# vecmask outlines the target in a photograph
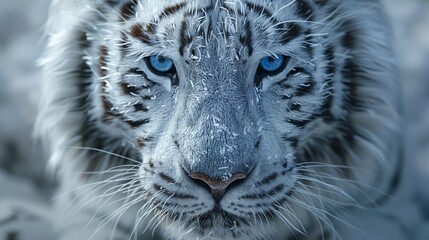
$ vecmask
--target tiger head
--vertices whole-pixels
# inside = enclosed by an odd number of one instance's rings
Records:
[[[362,19],[366,17],[378,18],[379,3],[343,3],[339,1],[210,1],[171,1],[111,1],[108,8],[103,4],[101,17],[93,17],[77,30],[69,30],[80,33],[74,44],[79,51],[74,70],[67,71],[69,77],[77,80],[76,92],[67,96],[73,106],[63,112],[80,116],[81,124],[66,136],[79,136],[78,145],[87,149],[87,156],[81,159],[91,171],[106,166],[121,166],[134,174],[129,186],[138,186],[130,198],[139,208],[136,225],[157,226],[161,221],[169,236],[179,239],[263,239],[303,233],[315,219],[329,226],[333,225],[326,209],[345,206],[358,200],[363,204],[377,198],[373,190],[363,187],[377,183],[383,189],[396,165],[391,149],[395,147],[399,124],[396,99],[397,85],[394,66],[385,36],[375,37],[384,20],[380,20],[380,27]],[[76,125],[76,120],[63,118],[65,122],[57,122],[55,128],[67,126],[66,122]],[[393,162],[382,178],[379,171],[386,166],[386,162]],[[88,149],[97,149],[124,156],[120,157]],[[115,162],[114,159],[131,159],[128,164]],[[47,70],[56,61],[45,64]],[[355,9],[363,9],[367,12],[360,13]],[[52,97],[49,104],[55,104]],[[55,74],[65,73],[57,70]]]

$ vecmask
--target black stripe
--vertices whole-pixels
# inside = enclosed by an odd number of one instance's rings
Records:
[[[149,111],[149,108],[142,103],[137,103],[133,105],[135,111],[138,112],[145,112]]]
[[[347,147],[346,148],[347,144],[348,143],[341,138],[337,137],[333,137],[329,139],[328,145],[329,147],[338,158],[338,159],[343,166],[348,166],[347,162],[346,160],[348,156]]]
[[[159,176],[160,178],[170,184],[180,185],[179,186],[181,185],[173,178],[164,173],[160,173]]]
[[[352,49],[355,47],[357,40],[357,38],[355,32],[352,30],[350,30],[345,32],[343,37],[342,40],[342,45],[347,48]]]
[[[386,192],[389,196],[393,196],[393,195],[398,188],[400,183],[401,183],[402,174],[401,174],[403,163],[403,157],[401,154],[400,157],[401,158],[400,162],[396,168],[395,171],[394,176],[391,181],[387,191]]]
[[[135,163],[126,159],[132,159],[139,160],[138,154],[132,146],[125,142],[126,145],[122,145],[118,147],[117,141],[124,142],[124,139],[119,137],[113,137],[101,132],[96,125],[96,123],[91,123],[89,122],[85,124],[86,126],[82,133],[82,137],[83,141],[82,146],[85,147],[89,147],[93,149],[106,150],[117,154],[122,157],[117,157],[113,155],[108,155],[108,164],[107,168],[127,164],[131,164],[135,165]],[[85,172],[90,173],[96,171],[98,167],[106,165],[104,165],[106,158],[105,152],[99,151],[93,151],[89,150],[86,152],[87,156],[85,159],[86,163]],[[85,180],[89,179],[90,176],[86,175],[83,179]],[[101,163],[100,160],[104,160]]]
[[[151,43],[152,41],[151,37],[150,36],[154,34],[156,32],[157,26],[162,19],[177,13],[187,5],[187,2],[183,2],[172,6],[166,7],[163,11],[154,22],[149,23],[145,25],[140,24],[136,24],[132,27],[130,31],[132,36],[138,39],[147,44]]]
[[[318,5],[323,7],[324,6],[330,1],[327,0],[313,0],[314,2],[314,3],[318,4]]]
[[[320,109],[321,110],[321,114],[325,119],[329,120],[333,119],[333,116],[330,110],[331,110],[333,103],[334,98],[333,89],[334,75],[336,71],[334,55],[334,50],[333,46],[329,46],[325,49],[324,53],[327,63],[326,68],[326,72],[327,78],[325,81],[325,86],[323,90],[323,94],[325,98],[322,105]]]
[[[146,75],[146,73],[142,70],[139,68],[133,67],[135,68],[132,68],[128,69],[127,73],[125,74],[134,74],[139,75],[145,77]]]
[[[307,95],[313,93],[314,89],[314,83],[311,78],[310,81],[308,81],[304,83],[299,84],[299,85],[295,90],[295,96],[302,96]]]
[[[278,175],[277,173],[274,173],[264,178],[259,182],[255,183],[255,187],[258,187],[262,185],[266,185],[270,183],[274,180],[277,179]]]
[[[298,102],[292,102],[294,103],[289,103],[288,105],[288,109],[291,111],[300,111],[302,106],[303,105]]]
[[[118,2],[118,0],[104,0],[106,4],[107,4],[111,6],[115,6]]]
[[[280,34],[281,37],[280,42],[282,44],[286,44],[293,40],[297,38],[301,35],[302,31],[302,30],[301,26],[296,23],[291,23],[287,25],[283,24],[282,23],[283,27],[282,27],[278,30],[282,31]]]
[[[131,36],[132,36],[137,39],[147,44],[151,43],[151,39],[148,33],[148,31],[145,31],[144,26],[141,24],[136,24],[131,27],[130,32]]]
[[[324,230],[317,239],[329,240],[331,237],[331,233],[326,230]]]
[[[174,14],[178,12],[182,9],[187,5],[187,2],[183,2],[165,8],[161,14],[159,16],[159,20],[160,20],[165,17],[167,17]]]
[[[210,34],[213,30],[213,20],[211,19],[209,19],[208,25],[206,31],[205,29],[206,33],[205,31],[204,35],[207,39],[210,38]],[[202,29],[201,29],[202,31],[204,30]]]
[[[128,83],[124,82],[120,82],[119,84],[121,88],[123,93],[128,95],[132,95],[134,96],[139,94],[139,93],[142,89],[136,86],[131,85]]]
[[[184,51],[185,47],[189,45],[192,41],[193,39],[188,33],[187,35],[188,28],[188,24],[186,21],[182,21],[181,27],[180,27],[179,52],[182,57],[184,55]]]
[[[344,34],[341,40],[342,45],[346,48],[351,49],[355,48],[358,41],[357,36],[357,31],[352,22],[348,21],[345,21],[340,28],[340,31],[345,33]]]
[[[103,150],[107,149],[111,152],[114,152],[131,159],[137,159],[136,155],[132,148],[129,145],[121,146],[121,149],[116,149],[111,146],[116,146],[119,140],[117,138],[107,135],[99,129],[97,123],[98,119],[94,119],[90,113],[91,111],[93,98],[91,96],[93,91],[92,84],[93,73],[89,64],[82,56],[80,61],[69,74],[74,79],[79,90],[76,96],[71,96],[70,101],[74,101],[75,103],[71,111],[80,112],[84,118],[78,134],[82,140],[81,147],[88,147]],[[100,153],[99,151],[86,151],[86,161],[81,163],[86,166],[84,171],[89,172],[93,172],[99,165],[99,159],[105,159],[104,153]],[[91,48],[92,44],[88,33],[84,31],[81,31],[76,34],[78,37],[76,41],[83,53],[87,49]],[[112,156],[109,156],[109,165],[116,164],[114,165],[124,164],[126,160]],[[87,181],[89,180],[90,175],[82,175],[82,180]],[[91,29],[88,25],[87,29]]]
[[[355,144],[355,137],[354,139],[355,132],[354,128],[348,123],[344,123],[336,129],[332,130],[341,133],[341,136],[326,135],[317,137],[310,143],[304,148],[301,148],[297,155],[297,164],[316,161],[311,157],[318,156],[323,156],[322,152],[331,151],[332,154],[330,158],[326,160],[333,164],[344,166],[349,166],[347,161],[349,156],[347,149],[353,149]],[[353,174],[349,168],[339,168],[338,172],[348,178],[352,178]],[[305,175],[307,173],[303,172],[301,173]]]
[[[263,193],[253,194],[249,194],[239,197],[239,201],[241,199],[250,199],[248,200],[263,199],[269,197],[271,198],[272,197],[282,192],[284,188],[284,184],[280,184],[268,191],[264,191]]]
[[[357,77],[364,70],[361,70],[360,66],[355,63],[353,59],[348,59],[344,64],[342,71],[343,79],[343,83],[346,88],[345,92],[346,92],[345,96],[343,100],[345,104],[344,108],[359,111],[363,111],[367,109],[367,105],[364,99],[360,99],[358,93],[358,88]]]
[[[106,77],[107,73],[107,64],[108,48],[105,46],[100,46],[99,51],[99,74],[101,78]]]
[[[89,33],[84,31],[82,31],[75,34],[79,37],[77,37],[77,42],[79,46],[80,49],[87,49],[91,47],[92,46],[92,42],[89,39]]]
[[[304,164],[308,162],[313,162],[315,161],[314,157],[321,156],[332,156],[325,159],[326,163],[330,163],[336,165],[340,165],[345,167],[337,167],[336,172],[348,179],[352,179],[354,176],[352,169],[348,168],[350,165],[348,162],[350,155],[348,150],[354,151],[355,145],[355,139],[356,131],[349,122],[340,122],[340,125],[333,129],[331,133],[316,137],[303,148],[299,148],[296,164]],[[307,172],[302,170],[301,174],[305,175],[310,174]],[[334,133],[338,133],[335,136]],[[332,154],[326,154],[330,152]]]
[[[346,122],[342,122],[340,126],[337,127],[337,131],[341,133],[341,136],[334,136],[329,138],[327,142],[329,147],[336,156],[338,157],[339,163],[345,166],[350,166],[347,162],[349,155],[347,149],[353,149],[355,144],[355,139],[356,131],[350,123]],[[342,168],[341,170],[345,176],[350,178],[353,174],[349,168]]]
[[[330,110],[333,104],[333,101],[334,97],[332,93],[328,93],[323,100],[322,106],[320,107],[321,113],[320,115],[326,120],[333,120],[334,118]],[[327,89],[332,87],[329,80],[328,83],[326,87]],[[327,92],[331,92],[331,90],[327,90]]]
[[[146,146],[148,146],[146,145],[154,140],[154,138],[150,136],[147,136],[143,138],[138,138],[136,142],[138,147],[142,148]]]
[[[157,24],[152,22],[150,23],[149,23],[145,25],[145,29],[148,34],[154,34],[157,28]]]
[[[169,176],[164,173],[161,172],[159,175],[161,179],[162,179],[168,183],[171,184],[177,184],[176,180]]]
[[[299,138],[297,137],[283,136],[282,139],[290,143],[293,148],[297,148],[299,143]]]
[[[142,85],[137,87],[137,86],[134,88],[138,88],[140,92],[141,89],[147,89],[152,87],[155,83],[153,80],[149,79],[147,75],[144,71],[139,68],[131,68],[123,75],[132,74],[141,76],[145,80],[147,81]]]
[[[106,92],[107,88],[107,80],[105,79],[100,79],[101,83],[100,86],[100,90],[101,100],[104,111],[103,121],[104,119],[106,122],[109,118],[113,116],[113,114],[111,114],[112,108],[113,110],[113,105],[107,97],[108,93]],[[107,62],[108,48],[105,46],[101,46],[99,52],[99,72],[100,78],[105,78],[107,75],[107,69],[106,71],[107,66]]]
[[[248,50],[248,53],[250,57],[253,53],[253,39],[251,26],[249,21],[247,19],[244,25],[244,33],[240,35],[239,40],[241,44],[245,46]]]
[[[145,124],[149,123],[151,121],[148,119],[143,119],[139,120],[124,120],[124,122],[131,126],[133,128],[138,128]]]
[[[303,47],[306,52],[307,52],[311,59],[312,58],[313,58],[314,53],[313,52],[313,38],[311,29],[307,29],[305,32],[305,38],[303,43]]]
[[[314,120],[314,117],[311,117],[311,118],[303,120],[291,119],[286,119],[286,123],[287,122],[297,127],[298,128],[303,128],[309,123]]]
[[[334,47],[331,44],[329,47],[328,45],[324,52],[325,58],[327,62],[326,70],[326,74],[330,76],[332,76],[334,75],[336,70],[335,65]]]
[[[108,121],[111,117],[116,117],[120,116],[120,113],[113,112],[114,107],[112,102],[108,99],[106,89],[106,82],[104,81],[101,87],[102,90],[101,94],[102,104],[104,112],[104,116],[103,119],[104,121]]]
[[[127,35],[124,33],[122,33],[122,36],[118,43],[119,48],[120,46],[120,51],[121,57],[122,59],[126,57],[129,53],[130,49],[131,51],[132,46],[129,40]]]
[[[182,199],[190,199],[197,200],[197,198],[191,195],[186,194],[182,193],[178,193],[177,191],[174,192],[170,191],[158,184],[153,184],[153,187],[157,192],[162,193],[169,197],[173,198]],[[161,205],[165,206],[168,206],[166,202],[165,202]]]
[[[399,161],[395,168],[395,171],[389,185],[387,189],[382,196],[374,201],[374,204],[377,206],[383,205],[386,201],[390,200],[394,195],[401,183],[402,178],[402,174],[404,162],[404,155],[402,149],[399,152],[398,157],[399,155]]]
[[[286,83],[288,79],[287,78],[282,81],[277,83],[277,85],[278,85],[282,88],[286,90],[292,88],[292,87],[293,86],[288,83]]]
[[[297,0],[298,6],[298,12],[297,12],[300,17],[306,20],[311,20],[312,22],[314,13],[312,7],[304,0]]]
[[[297,67],[292,69],[287,73],[286,78],[287,78],[291,76],[299,73],[303,73],[309,75],[311,74],[309,73],[308,72],[308,71],[301,67]]]
[[[141,96],[143,100],[154,100],[155,98],[155,96],[153,95],[143,95]]]
[[[285,95],[280,96],[282,97],[282,100],[288,100],[292,98],[292,96],[287,94]]]
[[[121,20],[128,20],[136,14],[136,8],[135,10],[136,2],[133,0],[126,3],[121,7],[120,12]]]
[[[267,18],[271,18],[272,17],[272,13],[263,6],[255,4],[256,3],[247,2],[246,0],[245,4],[248,8],[255,12],[264,16]]]

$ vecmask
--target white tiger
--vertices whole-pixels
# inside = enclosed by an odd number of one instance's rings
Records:
[[[54,0],[48,26],[49,42],[43,64],[43,93],[36,128],[51,147],[51,165],[59,168],[60,194],[55,206],[66,214],[57,218],[59,239],[295,239],[299,240],[334,239],[379,239],[359,224],[368,220],[383,229],[390,225],[398,239],[405,239],[406,229],[386,211],[377,211],[391,200],[400,179],[402,155],[401,135],[400,92],[397,67],[391,45],[392,34],[380,2],[372,0],[207,0]]]

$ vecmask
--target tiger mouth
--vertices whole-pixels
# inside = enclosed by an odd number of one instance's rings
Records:
[[[242,224],[244,224],[248,223],[248,219],[241,217],[235,215],[222,210],[218,207],[217,207],[211,211],[199,216],[195,217],[190,220],[190,222],[198,223],[201,226],[206,228],[207,227],[212,227],[213,223],[215,219],[221,219],[222,221],[223,227],[229,229],[234,227],[238,227]]]
[[[173,223],[179,221],[184,221],[184,226],[188,229],[194,229],[197,233],[204,234],[204,231],[208,229],[222,228],[226,231],[230,231],[233,236],[239,233],[241,229],[246,228],[250,228],[254,227],[256,223],[262,219],[267,222],[269,222],[276,218],[274,212],[266,211],[252,214],[251,216],[240,216],[233,214],[221,209],[220,207],[216,206],[214,209],[201,215],[195,216],[185,220],[183,216],[179,216],[176,214],[167,214],[167,223]]]
[[[188,220],[185,224],[186,228],[193,228],[196,233],[203,235],[207,229],[217,229],[222,228],[224,232],[228,232],[234,237],[238,237],[240,234],[240,229],[246,228],[252,226],[252,222],[250,219],[232,214],[220,209],[217,207],[211,211],[206,213],[199,216],[194,217]]]

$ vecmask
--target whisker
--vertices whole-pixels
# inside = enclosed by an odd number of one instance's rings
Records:
[[[90,147],[83,147],[71,146],[73,147],[68,147],[72,149],[84,150],[93,151],[102,153],[123,159],[130,161],[137,164],[141,164],[141,161],[136,160],[113,152],[110,152],[106,150]]]

